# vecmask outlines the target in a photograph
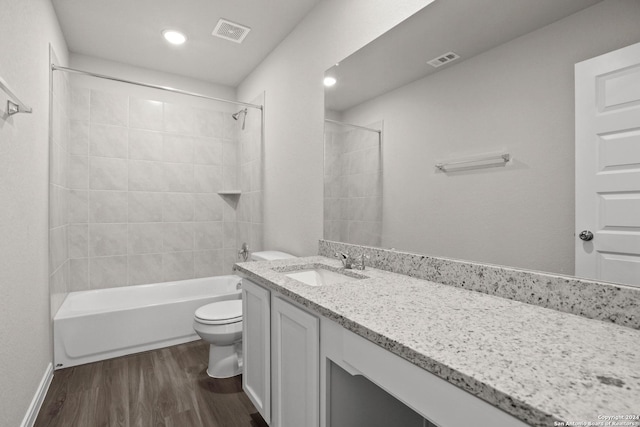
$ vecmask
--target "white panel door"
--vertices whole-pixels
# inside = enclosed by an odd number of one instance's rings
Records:
[[[576,106],[576,276],[640,286],[640,43],[579,63],[575,65]]]
[[[273,427],[319,427],[319,319],[276,296],[272,298],[272,415]]]
[[[243,306],[243,389],[260,414],[268,425],[271,421],[271,374],[270,343],[271,337],[270,292],[248,280],[243,279]]]

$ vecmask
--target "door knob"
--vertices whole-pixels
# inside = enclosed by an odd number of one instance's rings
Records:
[[[591,231],[587,230],[583,230],[579,235],[579,238],[584,241],[589,241],[593,239],[594,237],[593,233]]]

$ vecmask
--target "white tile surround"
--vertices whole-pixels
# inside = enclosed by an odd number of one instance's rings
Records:
[[[217,191],[239,188],[240,124],[216,105],[206,108],[173,104],[82,87],[71,87],[68,123],[68,169],[64,180],[68,188],[66,215],[68,223],[63,232],[51,234],[61,249],[52,251],[55,265],[60,262],[56,257],[68,257],[68,291],[73,291],[179,280],[230,273],[232,264],[236,259],[237,209],[255,204],[252,200],[230,201],[218,195]],[[253,219],[259,224],[254,241],[261,242],[261,206],[257,206]],[[259,142],[261,129],[242,135],[249,143],[256,134]]]
[[[382,170],[380,137],[376,132],[333,125],[326,125],[325,129],[324,142],[325,146],[324,157],[324,238],[356,244],[379,246],[381,242],[382,220]],[[382,129],[382,121],[369,126],[373,128]]]

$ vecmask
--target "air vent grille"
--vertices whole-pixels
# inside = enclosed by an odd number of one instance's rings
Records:
[[[212,35],[221,38],[235,42],[240,43],[244,40],[251,29],[249,27],[245,26],[229,21],[225,19],[220,19],[217,24],[212,33]]]
[[[460,58],[460,56],[459,55],[455,53],[450,51],[442,55],[427,62],[427,63],[436,68],[451,62]]]

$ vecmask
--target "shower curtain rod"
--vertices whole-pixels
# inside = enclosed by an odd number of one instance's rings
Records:
[[[352,124],[338,121],[330,119],[325,119],[325,122],[346,126],[357,128],[369,131],[375,132],[379,134],[383,131],[380,130],[366,127]]]
[[[118,82],[131,84],[149,88],[155,89],[191,96],[217,101],[254,108],[261,110],[264,109],[262,105],[251,104],[237,101],[233,101],[209,96],[193,92],[186,91],[169,87],[150,84],[118,78],[110,76],[61,66],[51,64],[51,69],[54,71],[61,71],[76,74],[86,75]]]

